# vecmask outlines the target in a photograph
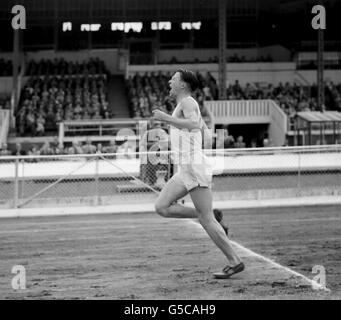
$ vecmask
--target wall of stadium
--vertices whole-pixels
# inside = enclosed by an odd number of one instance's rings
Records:
[[[261,83],[269,83],[276,84],[280,82],[293,82],[295,77],[296,65],[292,62],[278,62],[274,63],[227,63],[227,84],[233,83],[237,80],[243,85],[254,82]],[[140,73],[147,72],[168,71],[173,72],[180,68],[186,68],[194,71],[205,72],[209,71],[218,82],[218,64],[214,63],[199,64],[181,64],[149,65],[129,65],[128,75],[132,75],[139,71]]]
[[[274,61],[282,62],[286,62],[291,61],[291,51],[281,46],[266,46],[268,47],[254,48],[245,48],[227,49],[227,57],[231,56],[236,55],[240,58],[244,56],[246,60],[259,59],[261,56],[266,57],[270,55]],[[184,62],[189,62],[197,59],[200,61],[207,61],[211,58],[218,57],[219,53],[218,49],[191,49],[174,49],[160,50],[158,54],[158,60],[161,64],[163,60],[164,61],[168,61],[174,57],[179,61]]]
[[[312,85],[312,84],[316,84],[317,80],[317,74],[316,70],[300,70],[298,71],[297,71],[303,79],[305,79],[306,82]],[[335,83],[340,83],[341,81],[341,70],[324,70],[324,78],[326,82],[332,81]]]
[[[270,83],[276,85],[280,82],[284,83],[286,82],[293,83],[295,82],[302,85],[311,85],[316,83],[316,70],[296,70],[296,62],[270,62],[268,63],[227,63],[227,85],[231,84],[238,80],[241,85],[246,85],[246,83],[257,83],[266,85]],[[204,63],[190,64],[180,63],[178,64],[141,65],[130,65],[128,70],[127,75],[132,76],[137,72],[141,73],[148,72],[168,71],[173,72],[180,68],[185,68],[194,71],[205,72],[209,71],[218,82],[218,64],[214,63]],[[324,70],[324,76],[327,81],[333,81],[337,83],[341,82],[341,70]]]
[[[128,63],[128,51],[120,49],[95,49],[91,50],[67,51],[42,50],[40,51],[25,52],[25,59],[38,61],[42,59],[46,59],[63,58],[68,61],[76,61],[81,62],[90,58],[95,58],[97,57],[104,61],[107,67],[111,73],[120,73],[124,72],[126,67],[126,63]],[[5,53],[0,53],[0,58],[11,60],[12,58],[12,52],[7,52]]]

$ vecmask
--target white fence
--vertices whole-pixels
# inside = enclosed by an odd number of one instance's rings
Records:
[[[170,161],[165,164],[141,164],[142,153],[134,153],[126,155],[108,154],[80,155],[49,156],[0,157],[0,206],[4,208],[33,206],[34,207],[64,205],[88,205],[134,203],[142,203],[146,201],[154,201],[157,193],[171,176],[173,169]],[[322,195],[341,195],[341,145],[330,146],[271,148],[212,150],[206,150],[214,165],[213,194],[224,200],[234,199],[277,198]],[[163,153],[169,157],[169,152]]]

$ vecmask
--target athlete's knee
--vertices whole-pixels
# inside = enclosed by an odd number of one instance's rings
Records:
[[[155,205],[155,209],[156,213],[157,213],[161,216],[166,218],[169,217],[168,212],[168,206],[163,205],[165,204],[160,203],[156,203]]]
[[[214,222],[213,215],[214,214],[208,213],[203,213],[198,211],[198,220],[199,222],[204,228]]]

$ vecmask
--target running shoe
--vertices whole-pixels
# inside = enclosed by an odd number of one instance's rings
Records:
[[[233,267],[229,266],[227,266],[219,273],[214,273],[214,277],[217,279],[227,279],[231,277],[233,275],[242,272],[245,268],[245,266],[243,262],[242,262],[237,265]]]

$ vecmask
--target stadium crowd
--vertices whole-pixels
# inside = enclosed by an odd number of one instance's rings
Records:
[[[238,79],[234,83],[229,85],[227,89],[227,100],[246,100],[271,99],[275,101],[289,117],[292,120],[297,112],[302,111],[314,111],[318,110],[317,103],[317,89],[316,85],[310,86],[304,86],[296,84],[280,83],[277,85],[269,84],[265,86],[258,83],[248,83],[244,86],[240,85]],[[152,73],[141,74],[137,73],[127,80],[127,91],[133,117],[149,117],[154,109],[157,108],[169,113],[171,113],[175,105],[174,101],[169,96],[168,81],[171,75],[170,73]],[[214,100],[218,98],[218,87],[215,79],[208,71],[204,77],[200,72],[197,75],[199,82],[199,86],[194,95],[203,111],[203,102],[206,100]],[[326,91],[326,104],[335,110],[341,111],[341,84],[335,84],[332,82],[328,82],[325,87]]]
[[[82,62],[74,61],[67,61],[63,58],[57,58],[53,59],[42,59],[37,62],[33,60],[29,61],[26,68],[26,75],[30,76],[41,75],[53,75],[57,76],[72,75],[98,75],[109,74],[104,62],[98,58],[90,58],[87,60]]]
[[[38,63],[31,61],[28,67],[28,74],[31,76],[23,89],[16,117],[16,127],[19,135],[42,136],[47,131],[51,133],[57,131],[57,126],[60,121],[64,120],[107,119],[112,118],[107,99],[107,72],[103,62],[97,59],[90,59],[89,62],[80,63],[66,62],[64,59],[54,60],[43,60]]]
[[[170,114],[172,112],[175,106],[175,102],[173,98],[169,96],[169,88],[168,83],[171,76],[171,72],[165,73],[160,72],[156,73],[152,72],[141,75],[137,73],[133,76],[128,78],[126,82],[127,94],[133,117],[151,117],[153,109],[159,109]],[[196,90],[194,95],[198,102],[204,117],[208,116],[203,107],[203,102],[206,100],[215,100],[218,96],[218,88],[215,80],[211,74],[208,71],[205,76],[199,73],[197,75],[199,82],[199,88]]]
[[[24,148],[20,142],[16,143],[15,147],[10,149],[6,143],[3,143],[0,148],[0,156],[9,156],[11,155],[16,156],[29,155],[33,156],[46,155],[62,155],[83,154],[110,153],[127,154],[136,151],[132,149],[132,144],[125,142],[118,144],[115,140],[111,140],[106,146],[102,145],[102,143],[98,143],[94,144],[89,138],[83,143],[75,139],[70,146],[64,146],[64,144],[60,144],[57,138],[50,142],[46,141],[45,143],[41,144],[36,143],[30,144],[28,148]]]
[[[27,73],[30,77],[23,89],[16,117],[16,128],[19,136],[42,136],[46,134],[55,134],[59,121],[66,120],[109,119],[113,116],[109,107],[107,89],[107,78],[108,72],[102,60],[94,59],[81,63],[75,62],[69,62],[63,59],[30,61],[26,69]],[[317,87],[286,83],[273,84],[249,83],[242,87],[237,80],[227,87],[227,100],[273,99],[288,116],[292,124],[297,111],[317,111]],[[170,114],[174,109],[176,103],[169,95],[169,87],[168,82],[171,76],[171,72],[151,72],[142,74],[137,73],[126,80],[126,91],[132,117],[139,118],[151,117],[153,109],[160,109]],[[211,116],[204,106],[204,101],[218,99],[219,92],[217,82],[210,72],[203,73],[197,72],[199,87],[193,94],[199,104],[203,117],[208,121]],[[326,105],[333,110],[341,111],[341,84],[327,82],[325,86],[326,94]],[[235,137],[229,136],[224,143],[225,148],[246,146],[243,137]],[[77,143],[70,149],[61,148],[56,154],[82,153]],[[48,148],[43,148],[34,147],[26,153],[34,154],[50,152]],[[2,145],[0,154],[7,154],[6,148]],[[100,144],[96,150],[106,150]],[[266,146],[269,142],[264,139],[262,146]],[[129,144],[125,144],[123,148],[130,149]],[[256,145],[251,141],[251,147]]]
[[[235,54],[231,55],[227,57],[227,62],[231,63],[235,63],[256,62],[272,62],[273,60],[274,59],[270,55],[251,58],[248,58],[242,55],[242,56],[239,55],[235,53]],[[218,63],[219,60],[217,55],[204,60],[196,58],[190,61],[186,60],[187,61],[181,61],[174,56],[168,60],[164,60],[160,61],[159,62],[158,64],[173,64],[194,63]]]

